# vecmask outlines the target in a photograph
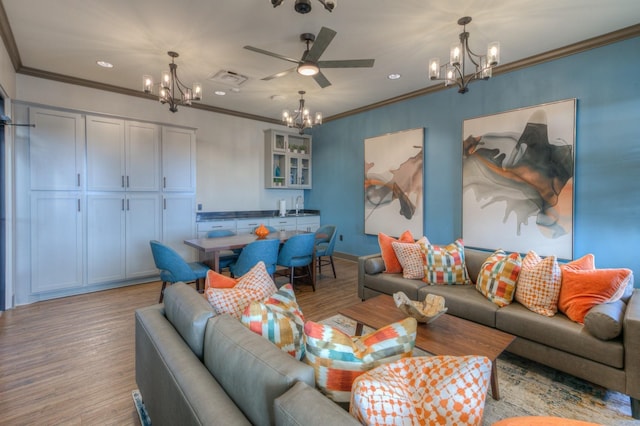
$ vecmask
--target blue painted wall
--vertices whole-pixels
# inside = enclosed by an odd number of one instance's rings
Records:
[[[640,274],[640,38],[635,38],[525,69],[497,76],[488,81],[471,83],[469,93],[461,95],[453,88],[326,123],[313,130],[313,189],[305,193],[305,207],[322,210],[322,222],[336,224],[344,239],[337,242],[336,251],[356,255],[378,252],[377,237],[364,234],[363,178],[364,174],[364,139],[382,134],[421,127],[425,128],[424,196],[424,232],[433,243],[448,243],[461,236],[461,139],[463,119],[572,98],[577,99],[574,205],[574,258],[590,253],[595,255],[597,267],[627,267],[633,269],[636,277]]]

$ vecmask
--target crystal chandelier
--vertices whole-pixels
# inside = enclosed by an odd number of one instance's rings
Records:
[[[159,101],[163,104],[168,103],[170,111],[175,113],[178,109],[178,105],[191,105],[192,101],[200,101],[202,98],[202,85],[194,82],[191,88],[181,82],[177,75],[177,66],[174,61],[179,56],[177,52],[169,51],[168,54],[172,59],[169,65],[169,71],[162,71],[161,80],[159,84],[159,94],[158,92]],[[143,75],[143,92],[149,94],[153,93],[153,78],[149,75]]]
[[[469,34],[466,30],[466,25],[471,22],[472,17],[463,17],[458,20],[458,24],[463,26],[463,31],[459,36],[459,43],[455,43],[451,46],[450,55],[450,60],[448,63],[441,65],[439,58],[432,58],[429,63],[429,76],[431,80],[443,80],[446,86],[454,84],[458,86],[458,92],[463,94],[468,91],[468,84],[472,81],[478,79],[488,80],[492,74],[492,68],[499,63],[500,55],[500,46],[499,42],[493,42],[489,44],[486,55],[478,55],[471,51],[468,42],[469,38]],[[466,56],[475,67],[475,72],[468,75],[465,74]]]
[[[316,112],[313,121],[311,117],[313,114],[310,113],[309,109],[305,107],[305,102],[303,95],[307,92],[303,91],[299,91],[300,97],[299,108],[291,113],[287,110],[284,110],[282,114],[282,121],[290,128],[297,128],[301,135],[306,128],[312,128],[313,126],[322,124],[322,112]]]

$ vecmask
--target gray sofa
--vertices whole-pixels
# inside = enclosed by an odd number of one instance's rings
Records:
[[[268,340],[250,331],[236,319],[226,315],[216,316],[208,302],[194,290],[183,283],[176,283],[165,290],[164,303],[135,310],[135,368],[136,380],[149,416],[154,425],[315,425],[334,424],[355,425],[360,424],[344,410],[316,390],[313,368],[283,352]]]
[[[429,285],[420,280],[404,279],[401,274],[384,274],[384,263],[379,253],[358,257],[358,295],[363,300],[382,294],[391,294],[402,290],[411,300],[423,300],[428,293],[444,296],[449,314],[499,329],[517,337],[507,351],[592,382],[609,389],[627,394],[631,399],[632,417],[640,419],[640,292],[637,288],[624,296],[626,307],[623,315],[621,335],[611,340],[603,340],[595,337],[580,324],[574,322],[561,313],[548,317],[534,313],[515,301],[511,304],[501,308],[487,299],[472,285]],[[474,281],[490,252],[465,248],[465,260],[470,278]]]

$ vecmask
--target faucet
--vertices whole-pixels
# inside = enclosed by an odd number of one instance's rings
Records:
[[[295,214],[298,215],[299,213],[299,205],[303,203],[303,201],[302,196],[297,196],[295,203]]]

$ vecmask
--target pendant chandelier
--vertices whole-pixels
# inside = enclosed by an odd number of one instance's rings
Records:
[[[177,66],[174,59],[180,55],[175,52],[169,50],[168,55],[172,58],[168,71],[163,71],[161,75],[161,81],[159,84],[159,91],[158,95],[159,101],[163,104],[168,103],[170,111],[175,113],[178,109],[178,105],[191,105],[192,101],[200,101],[202,98],[202,85],[199,83],[193,83],[192,88],[190,88],[179,80],[177,73]],[[153,93],[153,78],[149,75],[143,75],[143,92],[149,94]]]
[[[303,134],[304,130],[308,128],[312,128],[313,126],[322,124],[322,112],[316,112],[312,121],[312,115],[309,110],[309,109],[305,107],[305,101],[303,97],[306,92],[304,91],[299,91],[300,96],[299,107],[291,113],[287,110],[284,110],[282,114],[282,121],[290,128],[297,128],[300,134]]]
[[[448,63],[441,65],[439,58],[432,58],[429,63],[429,76],[431,80],[443,80],[446,87],[454,84],[458,86],[458,92],[464,95],[468,90],[468,84],[472,81],[477,79],[488,80],[492,75],[492,68],[499,63],[500,51],[500,46],[499,42],[492,42],[488,46],[486,55],[478,55],[471,51],[468,42],[469,38],[469,34],[466,30],[466,25],[471,22],[472,17],[463,17],[458,20],[458,24],[463,26],[463,32],[459,34],[459,42],[452,44],[450,52],[450,60]],[[475,67],[475,72],[466,76],[466,56]]]

